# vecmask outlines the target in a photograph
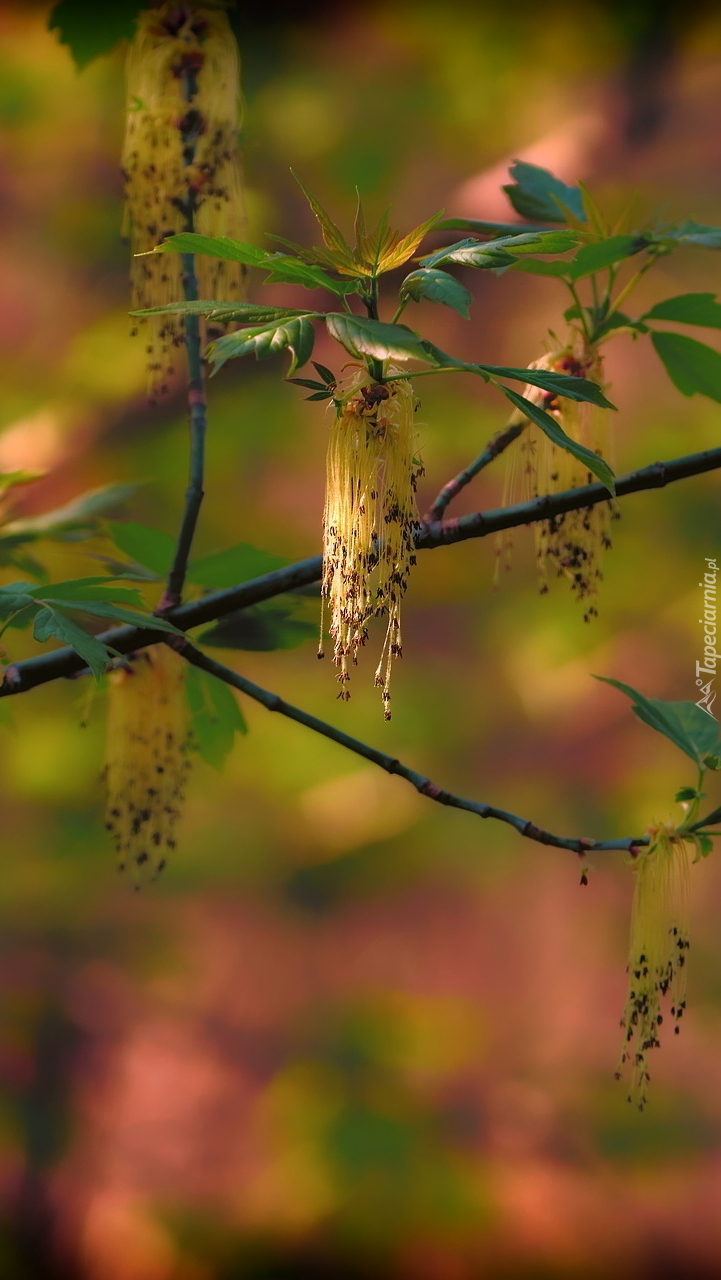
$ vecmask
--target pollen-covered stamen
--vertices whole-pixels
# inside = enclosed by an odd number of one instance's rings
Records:
[[[119,869],[130,868],[138,878],[144,871],[156,876],[164,867],[168,851],[175,848],[175,832],[183,799],[188,768],[188,716],[184,689],[186,664],[178,654],[162,644],[140,653],[127,668],[120,668],[109,676],[108,718],[105,773],[107,788],[106,828],[112,835],[118,854]]]
[[[188,229],[188,213],[192,208],[193,230],[202,234],[240,236],[243,223],[241,182],[237,153],[237,132],[239,113],[239,68],[237,47],[225,13],[167,2],[158,9],[141,11],[127,61],[128,110],[122,162],[126,196],[123,234],[130,239],[133,255],[147,252],[171,235]],[[183,297],[181,254],[132,258],[131,281],[133,310],[176,302]],[[156,393],[167,389],[166,380],[173,370],[175,350],[183,341],[182,317],[162,316],[143,319],[151,389]],[[199,255],[196,262],[200,298],[233,300],[242,292],[242,269],[239,265]]]
[[[375,384],[364,370],[356,373],[337,394],[337,407],[329,438],[324,526],[324,558],[322,592],[330,610],[330,633],[334,643],[334,658],[342,688],[340,696],[347,700],[350,666],[357,665],[358,653],[368,638],[368,623],[373,616],[387,618],[387,628],[374,683],[382,689],[386,719],[390,717],[389,679],[393,659],[402,655],[400,611],[411,567],[415,564],[415,539],[419,524],[415,493],[422,468],[415,451],[414,396],[408,380],[393,381],[393,369],[387,382]]]
[[[686,1006],[686,956],[689,946],[689,872],[692,849],[698,854],[699,838],[687,832],[681,833],[671,821],[649,827],[650,844],[638,851],[632,864],[636,879],[632,912],[628,969],[629,979],[628,993],[621,1024],[624,1029],[624,1044],[616,1075],[620,1078],[622,1068],[628,1064],[631,1070],[629,1098],[641,1111],[647,1102],[648,1056],[651,1050],[660,1047],[660,1029],[664,1020],[661,1011],[661,1001],[667,997],[676,1034]]]
[[[537,569],[541,594],[547,593],[549,574],[566,578],[577,599],[584,601],[584,621],[598,615],[593,599],[602,578],[603,551],[611,548],[610,523],[619,516],[613,503],[603,502],[593,506],[571,511],[534,524]],[[508,465],[503,497],[503,506],[593,483],[595,476],[568,451],[558,447],[534,424],[529,422],[522,434],[508,451]],[[609,453],[607,411],[526,385],[523,395],[556,418],[568,436],[605,459]],[[599,352],[578,341],[575,346],[551,352],[528,367],[550,370],[603,383],[603,367]],[[513,534],[507,532],[498,536],[496,578],[502,558],[509,568]],[[522,421],[523,414],[517,410],[512,420]]]

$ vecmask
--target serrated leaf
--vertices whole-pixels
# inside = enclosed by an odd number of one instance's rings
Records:
[[[352,258],[352,251],[340,230],[317,199],[305,186],[296,173],[291,169],[292,175],[302,191],[320,225],[324,242],[329,250],[334,253],[338,253],[344,257]]]
[[[522,216],[542,222],[564,222],[563,207],[569,210],[579,222],[586,222],[581,193],[577,187],[569,186],[545,169],[527,162],[515,161],[508,170],[514,182],[503,187],[514,209]]]
[[[439,221],[436,230],[463,230],[481,235],[493,237],[510,236],[520,233],[526,233],[532,231],[542,231],[546,228],[530,226],[526,223],[509,223],[454,217]]]
[[[54,607],[59,606],[66,609],[146,629],[157,630],[177,635],[183,635],[171,622],[157,616],[133,611],[111,603],[90,598],[67,599],[63,597],[54,598],[51,594],[42,598],[44,604]]]
[[[237,611],[225,616],[198,638],[203,645],[255,652],[263,652],[295,648],[309,639],[317,638],[318,630],[316,623],[292,616],[292,610],[281,604],[274,602]]]
[[[469,319],[469,311],[472,295],[460,282],[446,272],[435,269],[420,269],[407,276],[402,282],[399,293],[401,299],[410,298],[417,302],[424,299],[451,307],[465,318]]]
[[[343,313],[328,313],[325,318],[329,334],[352,355],[358,358],[370,356],[383,360],[389,358],[398,360],[419,359],[426,363],[430,361],[428,346],[414,333],[404,325],[391,324]]]
[[[61,0],[52,10],[48,23],[48,30],[57,31],[60,42],[68,46],[78,70],[82,70],[86,65],[97,57],[109,53],[122,38],[132,39],[135,29],[135,19],[145,4],[145,0],[114,0],[113,4],[108,6],[88,5],[87,0]]]
[[[38,611],[35,617],[33,632],[34,638],[41,643],[53,638],[73,647],[90,669],[97,680],[102,676],[112,658],[110,651],[104,645],[61,610],[47,606]]]
[[[377,267],[379,273],[386,272],[404,264],[414,253],[427,234],[437,226],[442,217],[442,210],[423,222],[406,235],[402,237],[380,257]]]
[[[615,407],[605,396],[598,384],[591,379],[579,378],[549,370],[544,370],[487,365],[479,365],[478,368],[496,377],[510,378],[576,401],[590,403],[599,407],[612,409]]]
[[[713,348],[680,334],[656,331],[651,334],[654,348],[662,361],[671,380],[683,395],[688,396],[699,393],[721,403],[721,355]]]
[[[573,281],[577,281],[596,272],[607,268],[639,252],[648,247],[648,241],[641,236],[617,235],[596,243],[582,246],[568,266],[569,275]]]
[[[233,747],[236,733],[247,734],[247,726],[235,696],[230,688],[214,676],[188,663],[186,679],[186,694],[191,714],[193,734],[192,742],[203,760],[214,768],[220,770]]]
[[[677,226],[661,227],[655,229],[651,234],[656,242],[671,245],[693,245],[713,249],[721,249],[721,228],[707,226],[696,223],[691,219]]]
[[[716,721],[694,703],[686,701],[675,702],[647,698],[629,685],[611,678],[596,676],[596,678],[617,688],[633,701],[633,709],[637,717],[670,740],[700,767],[703,755],[720,749],[719,727]]]
[[[565,261],[549,261],[528,257],[519,257],[508,267],[513,271],[548,277],[560,278],[568,275],[569,263]]]
[[[274,571],[283,567],[288,561],[244,542],[193,560],[188,567],[187,576],[190,581],[215,590],[227,588]]]
[[[181,232],[168,237],[151,252],[156,253],[175,252],[204,255],[253,266],[262,266],[269,255],[263,250],[250,244],[227,237],[214,237],[188,232]]]
[[[640,318],[645,321],[652,320],[667,320],[708,327],[721,328],[721,305],[717,302],[713,293],[689,293],[668,299],[657,304]]]
[[[0,536],[3,541],[22,542],[44,538],[63,540],[69,535],[94,528],[99,518],[123,506],[138,493],[139,484],[125,484],[104,486],[84,493],[64,506],[36,516],[15,520],[5,525]]]
[[[512,264],[518,256],[529,254],[554,254],[566,252],[578,244],[578,234],[568,231],[550,231],[528,232],[522,231],[517,234],[483,242],[467,239],[441,249],[421,259],[421,266],[428,268],[450,263],[482,269],[492,269]]]
[[[207,354],[213,365],[213,373],[217,372],[229,360],[253,353],[259,361],[287,349],[291,354],[290,374],[307,361],[312,353],[315,335],[312,324],[304,315],[279,324],[273,323],[259,327],[249,328],[225,335],[209,345]]]
[[[175,541],[172,536],[160,530],[150,528],[140,523],[128,521],[129,522],[110,522],[108,527],[111,539],[116,547],[136,563],[149,569],[159,578],[164,578],[171,567],[175,553]]]
[[[286,255],[277,254],[267,256],[261,266],[269,272],[267,283],[284,283],[299,284],[309,289],[323,288],[339,297],[356,291],[357,284],[353,281],[339,281],[330,276],[319,266],[307,263],[297,258]]]
[[[129,312],[134,316],[162,314],[201,315],[221,323],[252,323],[259,324],[271,321],[277,321],[308,314],[314,314],[306,310],[249,303],[223,303],[214,301],[190,300]]]
[[[614,473],[608,464],[596,454],[567,435],[556,420],[534,403],[505,386],[502,390],[509,400],[543,431],[554,444],[570,453],[598,478],[612,496],[615,495]]]

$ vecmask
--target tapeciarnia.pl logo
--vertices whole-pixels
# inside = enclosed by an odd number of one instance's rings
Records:
[[[712,708],[716,695],[713,685],[717,672],[717,660],[719,656],[716,649],[717,629],[716,583],[718,572],[718,567],[715,558],[705,558],[707,568],[703,580],[698,585],[703,588],[703,617],[698,619],[704,630],[704,658],[703,663],[696,661],[696,684],[700,689],[703,696],[695,703],[715,719]],[[712,677],[704,682],[703,676]]]

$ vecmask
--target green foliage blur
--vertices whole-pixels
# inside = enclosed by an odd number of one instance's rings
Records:
[[[196,761],[178,851],[159,880],[139,894],[117,872],[102,820],[105,693],[84,680],[53,684],[1,705],[4,873],[0,895],[0,1275],[68,1274],[114,1280],[210,1280],[298,1276],[460,1280],[483,1276],[633,1276],[713,1273],[720,1260],[721,949],[715,915],[721,880],[714,855],[693,867],[689,1010],[682,1033],[657,1054],[650,1107],[638,1117],[612,1076],[620,1046],[631,880],[623,855],[598,854],[584,889],[573,855],[523,842],[513,831],[428,803],[405,785],[254,704],[240,707],[247,726],[221,771]],[[719,225],[721,208],[717,145],[721,24],[711,8],[584,5],[509,6],[384,0],[377,4],[236,13],[245,98],[243,140],[249,241],[261,245],[267,232],[310,243],[316,227],[289,168],[348,226],[358,186],[372,214],[392,203],[394,225],[415,226],[443,204],[448,215],[508,220],[508,167],[518,157],[590,184],[597,199],[619,217],[633,196],[640,212]],[[631,715],[628,702],[589,673],[621,679],[651,697],[694,701],[703,559],[720,553],[717,474],[625,498],[592,625],[560,582],[538,596],[530,532],[517,531],[513,570],[494,592],[491,539],[420,554],[404,609],[404,656],[394,675],[394,719],[386,726],[372,682],[373,652],[354,677],[350,704],[337,703],[332,667],[316,661],[312,639],[271,652],[261,643],[221,655],[251,679],[396,756],[452,791],[510,809],[562,834],[625,837],[679,812],[674,793],[696,781],[692,763]],[[155,409],[146,404],[143,343],[128,337],[127,249],[120,243],[123,52],[119,48],[78,71],[46,23],[51,7],[0,7],[1,239],[0,469],[44,472],[17,495],[13,518],[30,518],[108,483],[141,486],[114,518],[176,534],[187,477],[187,431],[181,386]],[[279,378],[279,368],[249,360],[228,365],[211,382],[206,494],[195,555],[248,544],[282,561],[318,552],[328,412]],[[624,336],[608,346],[616,473],[718,444],[718,404],[671,386],[650,345]],[[462,280],[474,293],[470,324],[450,308],[418,304],[433,342],[470,360],[521,367],[540,356],[548,330],[565,331],[555,280],[491,272]],[[475,378],[424,379],[418,421],[426,471],[421,506],[504,424],[502,398]],[[716,256],[687,252],[662,263],[638,289],[644,309],[671,295],[721,290]],[[52,582],[105,572],[115,544],[100,531],[94,539],[42,544]],[[503,470],[497,463],[457,500],[456,513],[500,505]],[[31,637],[9,631],[3,641],[13,660],[38,651]],[[296,305],[297,291],[276,283],[266,293],[278,305]],[[312,598],[293,617],[306,635],[317,615]],[[322,338],[315,356],[338,372],[336,348]],[[147,608],[157,603],[158,583],[138,581]]]

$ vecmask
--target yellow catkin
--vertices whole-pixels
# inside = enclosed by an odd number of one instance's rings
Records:
[[[154,876],[163,869],[169,851],[175,847],[175,833],[188,770],[188,715],[185,694],[186,663],[179,655],[161,643],[139,653],[133,662],[109,675],[109,688],[105,776],[107,787],[106,825],[116,845],[120,869],[130,869],[137,875],[147,872]]]
[[[347,699],[350,670],[368,637],[368,624],[372,617],[386,617],[387,627],[374,682],[381,688],[386,719],[390,718],[389,680],[393,659],[402,655],[401,604],[415,560],[415,538],[419,523],[415,493],[422,468],[416,455],[415,406],[413,390],[408,380],[392,381],[397,369],[390,369],[388,382],[376,385],[364,369],[351,376],[335,395],[338,403],[330,431],[323,530],[324,551],[322,593],[328,605],[341,698]]]
[[[598,614],[594,600],[601,580],[603,552],[611,547],[610,525],[617,513],[611,501],[564,513],[533,524],[539,588],[542,594],[547,593],[549,574],[565,578],[577,599],[584,602],[584,618],[587,622]],[[504,507],[591,483],[597,478],[568,451],[557,447],[536,424],[528,422],[524,431],[509,448],[503,499]],[[555,417],[568,436],[605,459],[609,457],[609,412],[589,404],[576,402],[527,385],[523,395]],[[599,352],[578,340],[562,348],[558,348],[528,366],[586,378],[603,385],[603,365]],[[509,568],[513,534],[509,531],[499,535],[496,543],[497,555],[496,580],[502,560]],[[517,410],[510,422],[521,422],[524,416]]]
[[[170,235],[188,230],[188,208],[191,204],[193,231],[210,236],[241,236],[243,228],[242,190],[237,141],[240,111],[239,58],[237,45],[225,13],[191,4],[168,3],[141,13],[127,59],[127,117],[122,159],[126,198],[123,233],[130,241],[133,255],[148,252]],[[181,254],[170,254],[131,258],[131,288],[133,310],[177,302],[183,298]],[[149,317],[140,322],[146,337],[150,386],[154,393],[167,389],[167,379],[174,369],[174,352],[183,340],[182,316]],[[200,298],[228,302],[242,293],[242,266],[203,255],[195,259]]]
[[[661,1001],[668,998],[675,1034],[686,1007],[686,958],[689,945],[689,875],[692,849],[698,857],[699,839],[688,833],[681,834],[671,821],[649,827],[650,845],[639,849],[632,863],[635,879],[630,936],[628,971],[629,977],[628,993],[621,1024],[625,1031],[624,1045],[617,1072],[619,1079],[623,1066],[631,1066],[629,1100],[642,1110],[646,1104],[649,1079],[648,1053],[660,1045]]]

